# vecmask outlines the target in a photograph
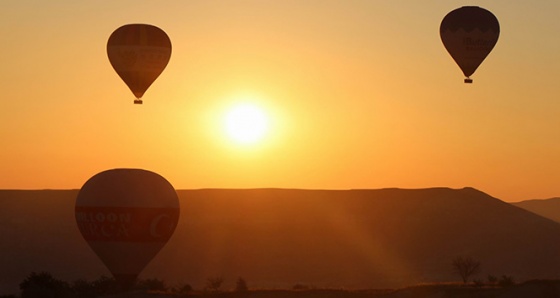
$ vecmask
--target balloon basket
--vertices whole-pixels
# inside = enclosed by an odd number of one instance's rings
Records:
[[[143,104],[143,101],[140,99],[135,99],[134,102],[134,104]]]
[[[464,81],[464,83],[470,84],[474,81],[473,80],[469,78],[465,78]]]

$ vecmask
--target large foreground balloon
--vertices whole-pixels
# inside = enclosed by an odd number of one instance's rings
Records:
[[[109,38],[107,45],[107,53],[111,64],[117,73],[130,89],[137,99],[133,102],[137,104],[142,104],[141,97],[162,72],[168,64],[171,54],[171,41],[165,32],[156,26],[144,24],[129,24],[121,27],[114,31]]]
[[[479,7],[471,6],[466,6],[452,11],[446,15],[442,21],[440,28],[440,36],[445,47],[449,53],[461,69],[466,77],[465,83],[473,83],[470,77],[492,50],[497,42],[500,31],[499,23],[496,17],[489,11]]]
[[[168,241],[173,233],[180,215],[178,197],[174,188],[168,181],[158,174],[149,171],[138,169],[113,169],[96,174],[87,181],[80,190],[76,199],[75,214],[78,227],[83,237],[113,275],[119,284],[125,289],[129,288],[143,269]]]

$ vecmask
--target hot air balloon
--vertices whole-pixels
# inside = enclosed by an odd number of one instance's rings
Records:
[[[492,50],[497,42],[500,32],[500,28],[498,20],[492,13],[485,9],[473,6],[465,6],[452,11],[445,16],[440,26],[440,37],[446,49],[461,69],[466,77],[464,83],[473,83],[470,77]]]
[[[142,97],[146,91],[162,72],[168,64],[171,54],[171,41],[165,32],[156,26],[144,24],[129,24],[121,27],[114,31],[109,38],[107,45],[107,52],[109,60],[114,69],[136,97],[135,104],[142,104]]]
[[[166,179],[156,173],[140,169],[112,169],[97,174],[92,177],[83,185],[78,194],[75,207],[75,216],[78,227],[83,237],[92,249],[107,267],[123,290],[129,289],[134,283],[138,275],[167,242],[173,234],[179,218],[179,206],[178,197],[174,188]]]

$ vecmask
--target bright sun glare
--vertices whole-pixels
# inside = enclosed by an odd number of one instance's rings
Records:
[[[225,129],[228,136],[233,140],[242,144],[252,144],[262,139],[266,134],[268,130],[268,117],[262,109],[252,104],[242,104],[234,107],[227,112],[225,119]]]

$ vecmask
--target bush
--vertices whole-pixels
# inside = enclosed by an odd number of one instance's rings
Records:
[[[180,294],[186,294],[190,293],[193,289],[191,285],[189,284],[185,284],[183,285],[178,287],[175,291]]]
[[[164,281],[155,278],[153,279],[149,279],[141,280],[138,282],[136,287],[139,289],[151,291],[167,291],[167,286],[166,286]]]
[[[484,285],[484,281],[480,279],[473,279],[474,286],[477,287],[483,287]]]
[[[69,284],[61,280],[56,279],[49,273],[45,272],[37,273],[33,272],[28,276],[21,282],[19,286],[21,291],[21,298],[49,298],[70,297],[70,289]]]
[[[80,279],[73,282],[71,288],[72,293],[77,297],[84,298],[94,298],[98,296],[97,291],[93,284],[86,281],[87,280]]]
[[[511,286],[515,284],[512,276],[502,275],[502,276],[498,282],[498,285],[502,287],[506,287]]]
[[[107,295],[116,294],[120,292],[119,290],[120,288],[118,284],[114,278],[103,276],[92,282],[92,286],[95,290],[96,293],[100,296]]]

